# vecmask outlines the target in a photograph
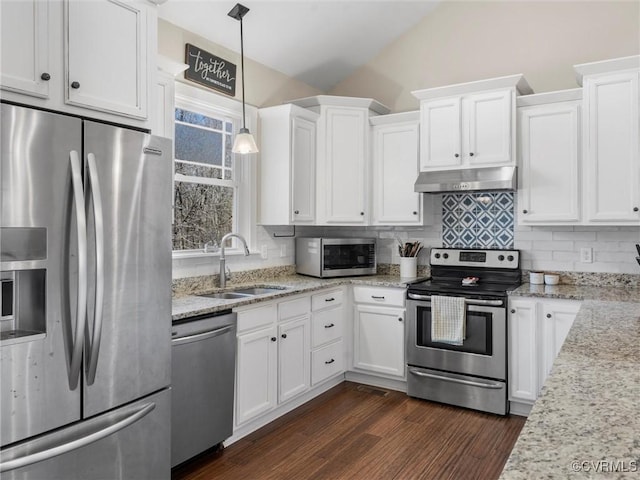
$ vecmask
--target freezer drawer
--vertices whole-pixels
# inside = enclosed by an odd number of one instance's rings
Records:
[[[63,449],[72,442],[80,444],[92,438],[98,437],[123,425],[124,427],[93,442],[57,456],[18,468],[4,471],[0,475],[3,480],[39,480],[170,479],[170,389],[165,389],[126,406],[72,425],[30,441],[26,441],[0,452],[0,468],[7,468],[7,463],[27,455],[50,452],[54,449]]]

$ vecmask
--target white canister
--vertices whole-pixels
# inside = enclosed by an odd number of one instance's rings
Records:
[[[544,283],[547,285],[558,285],[559,283],[559,275],[557,274],[545,274],[544,277]]]
[[[533,284],[539,285],[540,284],[544,284],[544,273],[542,272],[536,272],[532,271],[531,273],[530,271],[530,283]]]
[[[417,275],[417,257],[400,257],[400,277],[405,278],[415,278]]]

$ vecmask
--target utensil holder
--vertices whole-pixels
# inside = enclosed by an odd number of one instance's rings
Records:
[[[400,277],[405,278],[415,278],[417,275],[417,257],[400,257]]]

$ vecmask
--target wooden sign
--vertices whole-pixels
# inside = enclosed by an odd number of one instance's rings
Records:
[[[190,66],[185,72],[185,78],[210,88],[221,92],[231,96],[235,96],[236,74],[236,65],[201,49],[193,45],[186,43],[185,63]]]

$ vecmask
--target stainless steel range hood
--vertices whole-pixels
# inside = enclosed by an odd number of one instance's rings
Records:
[[[454,193],[472,191],[494,191],[498,190],[507,191],[515,191],[517,184],[516,166],[505,166],[503,167],[471,168],[467,169],[429,172],[421,172],[414,186],[414,192],[431,193]]]

